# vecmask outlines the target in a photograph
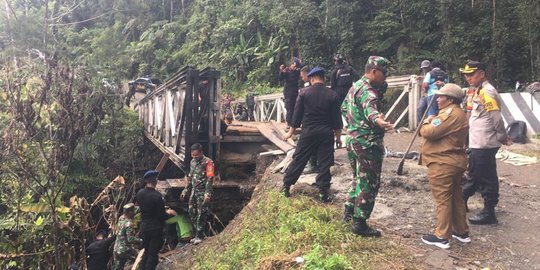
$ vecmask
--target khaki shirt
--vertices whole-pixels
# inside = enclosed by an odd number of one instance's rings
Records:
[[[469,125],[466,115],[460,107],[456,104],[452,104],[441,110],[438,115],[431,122],[423,121],[419,134],[423,137],[421,148],[420,164],[428,166],[433,163],[447,164],[467,170],[467,158],[464,147],[469,129]]]

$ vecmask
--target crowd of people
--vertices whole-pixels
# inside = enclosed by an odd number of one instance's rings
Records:
[[[280,78],[284,80],[284,97],[289,129],[283,139],[288,140],[298,128],[303,127],[292,160],[283,179],[282,193],[287,197],[291,196],[291,186],[295,184],[306,166],[313,167],[318,174],[314,185],[318,187],[320,199],[324,203],[332,201],[330,190],[331,181],[330,168],[334,162],[334,147],[342,147],[341,134],[345,130],[346,138],[344,143],[353,173],[344,208],[343,221],[352,223],[351,231],[355,234],[366,237],[378,237],[382,233],[366,224],[373,210],[380,185],[384,149],[383,140],[385,133],[395,127],[382,112],[382,102],[387,86],[386,79],[390,62],[384,57],[370,56],[364,67],[364,74],[360,78],[355,70],[344,62],[340,54],[334,57],[335,65],[331,75],[330,87],[326,87],[324,68],[302,65],[301,60],[295,57],[289,67],[280,66]],[[420,164],[428,167],[428,180],[436,207],[436,232],[420,237],[424,243],[446,249],[450,247],[449,240],[453,238],[465,243],[471,242],[466,215],[468,199],[478,190],[484,200],[484,209],[468,218],[469,223],[478,225],[497,224],[495,209],[499,195],[499,184],[496,167],[495,154],[502,145],[512,145],[512,140],[507,136],[500,110],[500,100],[497,90],[487,81],[486,64],[478,61],[470,61],[459,71],[470,86],[464,88],[449,82],[448,74],[444,70],[441,62],[425,60],[421,63],[422,98],[417,109],[419,134],[422,138]],[[304,88],[298,90],[298,78],[304,80]]]
[[[92,270],[108,269],[110,251],[110,247],[113,246],[112,270],[123,269],[127,262],[135,260],[140,249],[145,249],[138,265],[138,270],[154,270],[159,262],[158,255],[164,243],[164,231],[165,221],[178,213],[174,210],[166,207],[161,193],[156,190],[159,172],[155,170],[149,170],[142,176],[146,185],[137,192],[133,203],[126,204],[123,208],[123,213],[117,223],[116,228],[111,237],[106,238],[106,231],[97,232],[97,239],[87,247],[87,269]],[[192,158],[188,175],[186,176],[187,184],[180,196],[180,200],[188,199],[188,212],[192,223],[195,228],[195,237],[189,241],[196,245],[202,242],[205,236],[205,226],[207,222],[208,212],[213,191],[214,171],[214,164],[212,160],[204,155],[201,143],[195,143],[190,148]],[[140,211],[140,223],[134,222],[135,213]]]
[[[352,171],[352,176],[344,205],[343,222],[352,222],[351,232],[362,237],[380,237],[382,232],[368,225],[380,187],[384,152],[383,140],[386,132],[395,128],[382,111],[382,100],[387,88],[389,60],[380,56],[369,56],[362,77],[339,54],[334,57],[335,66],[330,76],[330,87],[326,86],[325,69],[301,64],[300,58],[294,58],[289,67],[280,66],[279,76],[284,82],[284,95],[288,128],[283,140],[290,139],[298,128],[302,128],[292,160],[283,178],[282,195],[291,197],[291,189],[307,166],[317,173],[315,185],[319,190],[319,199],[324,203],[332,202],[330,168],[334,163],[334,148],[346,147]],[[425,60],[421,62],[423,95],[418,110],[419,134],[422,138],[420,164],[427,166],[427,177],[436,207],[436,227],[434,233],[422,236],[423,243],[447,249],[452,238],[465,243],[471,242],[466,215],[468,199],[478,191],[484,199],[484,209],[468,218],[469,223],[478,225],[497,224],[495,209],[499,199],[499,184],[496,167],[495,154],[502,145],[512,145],[512,140],[507,136],[500,110],[500,99],[496,89],[487,81],[486,64],[470,60],[460,71],[469,85],[466,89],[450,82],[440,62]],[[158,263],[158,254],[164,242],[163,231],[165,220],[178,213],[166,207],[161,194],[156,189],[159,171],[151,170],[144,174],[145,187],[137,192],[134,202],[125,205],[113,237],[105,238],[105,233],[99,233],[98,239],[87,248],[88,269],[105,269],[108,262],[108,248],[113,245],[113,269],[123,269],[126,263],[136,257],[139,248],[145,249],[138,269],[154,269]],[[190,243],[200,244],[205,236],[205,226],[212,195],[215,170],[213,161],[204,155],[202,145],[196,142],[190,149],[192,158],[185,188],[180,197],[180,201],[189,197],[188,212],[196,232]],[[230,119],[232,96],[226,95],[223,101],[225,119]],[[140,209],[141,220],[137,230],[133,218]],[[254,107],[254,94],[248,94],[247,107]],[[250,121],[253,113],[245,112],[245,117]],[[303,89],[298,87],[300,77],[304,84]],[[343,130],[346,135],[344,143],[341,138]]]

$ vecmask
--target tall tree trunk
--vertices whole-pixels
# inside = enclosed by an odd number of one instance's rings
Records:
[[[45,0],[45,14],[43,20],[43,42],[44,48],[46,48],[47,40],[47,19],[49,16],[49,10],[48,6],[49,4],[49,0]]]
[[[170,0],[170,11],[169,22],[172,22],[173,18],[174,10],[174,3],[173,1],[175,0]]]

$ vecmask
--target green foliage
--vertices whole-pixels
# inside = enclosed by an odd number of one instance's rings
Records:
[[[80,143],[75,150],[73,162],[69,172],[70,185],[66,187],[65,193],[71,195],[92,199],[100,192],[102,188],[118,175],[124,175],[126,179],[130,180],[128,184],[132,183],[132,180],[136,178],[137,169],[148,166],[143,150],[142,123],[138,120],[138,116],[135,111],[128,109],[119,109],[118,104],[114,104],[111,111],[104,118],[93,135],[82,139]]]
[[[304,257],[305,269],[380,269],[384,264],[375,253],[383,256],[392,256],[395,265],[410,265],[411,261],[407,254],[399,252],[397,247],[390,245],[383,239],[368,239],[354,236],[350,232],[350,225],[343,223],[340,218],[340,210],[319,203],[310,198],[302,196],[298,198],[288,199],[276,192],[273,191],[259,195],[253,209],[240,218],[241,222],[236,224],[234,229],[228,230],[218,236],[217,243],[202,249],[195,256],[193,265],[189,265],[189,269],[258,269],[264,265],[267,269],[281,269],[293,267],[295,263],[295,257]],[[217,252],[221,256],[214,256]]]
[[[222,71],[224,88],[232,92],[241,92],[252,86],[269,84],[273,87],[278,86],[277,71],[280,64],[287,64],[293,56],[300,56],[305,63],[331,68],[333,55],[338,51],[360,71],[369,55],[380,54],[391,59],[395,70],[400,74],[418,73],[418,63],[424,59],[441,59],[455,81],[461,79],[457,71],[468,58],[488,61],[492,79],[501,88],[513,85],[515,80],[528,81],[538,80],[540,71],[540,9],[532,0],[466,1],[452,0],[446,1],[438,0],[429,2],[413,0],[396,1],[350,0],[328,1],[277,1],[243,0],[214,1],[210,0],[168,1],[100,1],[96,3],[83,2],[71,11],[72,1],[50,1],[50,5],[58,8],[57,12],[49,10],[51,31],[43,32],[44,7],[36,3],[22,5],[12,0],[13,14],[0,19],[0,29],[6,29],[6,35],[0,36],[0,43],[4,44],[0,59],[5,62],[11,60],[11,56],[25,54],[31,47],[46,52],[52,49],[80,63],[87,63],[106,74],[113,74],[115,82],[149,74],[164,79],[184,65],[213,66]]]
[[[344,255],[339,254],[335,253],[329,256],[321,256],[321,254],[325,254],[321,245],[316,244],[311,250],[305,257],[306,263],[305,269],[312,270],[326,269],[331,270],[337,270],[354,269],[351,264]]]

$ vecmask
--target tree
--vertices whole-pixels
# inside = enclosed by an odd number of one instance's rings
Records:
[[[73,154],[80,139],[93,133],[104,115],[102,107],[106,90],[99,86],[97,78],[92,79],[89,72],[81,68],[72,68],[61,60],[47,57],[45,61],[39,58],[23,59],[25,63],[16,69],[8,67],[4,74],[7,99],[6,105],[9,122],[2,129],[3,146],[6,153],[4,157],[11,166],[5,169],[14,177],[23,183],[32,193],[35,202],[42,201],[47,204],[52,226],[52,240],[54,251],[54,264],[57,269],[65,269],[68,265],[61,259],[64,252],[66,239],[62,239],[64,226],[57,208],[62,205],[62,195],[68,181],[67,174],[73,160]]]

